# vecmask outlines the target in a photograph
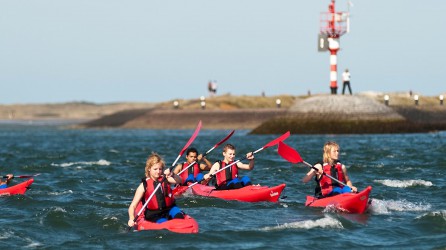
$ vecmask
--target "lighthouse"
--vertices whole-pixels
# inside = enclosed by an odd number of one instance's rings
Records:
[[[340,37],[345,34],[349,32],[349,12],[336,12],[335,7],[335,0],[331,0],[331,2],[328,7],[328,12],[322,12],[320,16],[320,30],[318,40],[318,51],[323,52],[328,50],[330,53],[330,84],[331,94],[337,94],[337,80],[338,76],[337,71],[337,53],[340,48]]]

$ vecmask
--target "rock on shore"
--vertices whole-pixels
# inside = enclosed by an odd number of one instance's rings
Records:
[[[446,130],[446,109],[441,109],[425,106],[422,108],[412,105],[398,105],[391,108],[369,97],[360,95],[352,96],[328,95],[316,96],[297,101],[289,110],[286,116],[271,119],[257,127],[251,132],[260,134],[279,133],[286,131],[299,134],[347,134],[370,133],[400,133],[427,132],[439,130]]]
[[[399,114],[393,109],[373,99],[360,95],[351,96],[339,95],[320,95],[318,96],[314,96],[304,99],[297,100],[288,110],[290,113],[301,114],[309,117],[334,120],[341,119],[347,119],[351,120],[355,119],[362,120],[370,120],[379,119],[383,120],[387,119],[392,120],[404,120],[404,117]]]

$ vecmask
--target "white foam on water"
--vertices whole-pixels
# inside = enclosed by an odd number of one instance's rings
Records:
[[[403,212],[406,211],[429,211],[431,208],[431,204],[414,203],[404,200],[387,200],[371,199],[372,201],[371,205],[369,207],[369,211],[374,214],[389,214],[393,211]]]
[[[71,190],[65,190],[67,191],[57,192],[50,192],[47,194],[52,195],[56,195],[56,196],[68,194],[72,194],[74,192]]]
[[[443,221],[446,221],[446,210],[441,210],[439,211],[433,211],[426,213],[423,214],[416,217],[416,219],[421,219],[425,217],[429,217],[442,218]]]
[[[107,216],[102,219],[104,220],[109,220],[118,221],[120,220],[116,217],[115,216],[109,217],[108,218]]]
[[[325,217],[320,219],[314,220],[307,220],[288,223],[283,224],[272,227],[265,227],[260,230],[264,231],[271,231],[287,229],[302,229],[323,228],[335,228],[342,229],[343,227],[341,222],[340,221],[330,217]]]
[[[42,244],[38,242],[34,242],[30,240],[28,240],[32,242],[31,243],[24,247],[27,248],[34,248],[42,246]]]
[[[24,247],[27,248],[33,248],[37,247],[42,246],[42,244],[38,242],[34,241],[31,239],[26,237],[24,238],[20,237],[21,240],[24,240],[30,243]],[[9,232],[5,232],[1,234],[0,235],[0,240],[14,240],[12,239],[19,237],[14,235],[16,234]]]
[[[335,206],[337,205],[329,205],[325,207],[323,211],[325,213],[332,213],[341,212],[345,212],[347,211],[341,208]]]
[[[10,238],[14,235],[10,232],[5,232],[1,234],[0,235],[0,240],[5,240]]]
[[[75,165],[98,165],[107,166],[111,164],[112,163],[108,161],[103,159],[98,160],[100,161],[96,161],[86,162],[85,161],[77,162],[60,163],[60,164],[55,163],[51,163],[52,166],[69,167]]]
[[[50,211],[57,212],[61,212],[66,213],[67,212],[64,208],[60,207],[54,207],[50,209],[52,210]]]
[[[433,183],[429,181],[421,180],[391,180],[387,179],[385,180],[375,180],[374,182],[380,183],[386,186],[393,187],[403,188],[415,186],[424,186],[428,187],[433,186]]]

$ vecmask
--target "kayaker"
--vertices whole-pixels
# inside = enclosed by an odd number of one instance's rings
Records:
[[[209,172],[209,173],[204,176],[204,179],[208,181],[214,176],[216,176],[216,189],[221,190],[236,189],[241,188],[245,186],[252,185],[250,178],[246,176],[242,178],[238,178],[238,169],[251,170],[254,168],[254,154],[251,152],[246,155],[246,157],[249,161],[249,164],[246,164],[239,162],[214,175],[214,173],[228,165],[234,162],[236,151],[235,147],[231,144],[227,144],[223,149],[223,154],[224,158],[223,161],[218,161],[214,163]]]
[[[173,172],[178,175],[184,168],[188,168],[179,175],[181,177],[183,186],[189,185],[190,183],[197,182],[202,182],[204,175],[200,171],[209,171],[213,164],[205,157],[201,154],[198,155],[198,150],[192,147],[187,149],[186,154],[186,162],[177,165]],[[192,162],[196,162],[192,166],[188,167]]]
[[[147,158],[145,169],[145,174],[146,178],[143,179],[141,184],[138,186],[131,204],[128,209],[129,219],[128,223],[129,227],[133,227],[134,225],[135,212],[140,212],[135,210],[139,202],[145,203],[157,186],[163,179],[163,170],[166,177],[162,183],[161,186],[149,202],[144,212],[145,219],[152,222],[161,223],[174,218],[184,218],[184,213],[175,205],[175,201],[169,184],[181,184],[181,178],[177,175],[171,172],[169,168],[164,170],[165,162],[158,154],[153,153]]]
[[[6,175],[6,179],[4,182],[3,179],[0,179],[0,189],[4,189],[8,187],[8,185],[10,182],[14,177],[14,175],[12,174],[8,174]]]
[[[323,150],[323,163],[317,163],[314,167],[318,169],[317,172],[313,167],[302,180],[305,183],[309,181],[314,177],[317,184],[315,191],[315,195],[322,197],[331,196],[343,193],[357,192],[357,188],[353,185],[349,178],[345,165],[339,162],[339,158],[340,146],[335,142],[329,141],[324,144]],[[347,187],[337,182],[326,176],[327,174],[343,183],[347,184]],[[326,175],[322,174],[325,173]]]

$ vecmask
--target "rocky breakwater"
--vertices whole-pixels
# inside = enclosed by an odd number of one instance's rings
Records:
[[[443,110],[415,107],[404,105],[387,106],[377,100],[377,96],[359,95],[350,96],[338,95],[318,95],[305,98],[298,99],[288,110],[286,115],[269,120],[253,130],[252,133],[259,134],[280,133],[287,131],[298,134],[344,134],[373,133],[399,133],[426,132],[440,130],[446,130],[446,112]]]
[[[264,122],[287,113],[285,109],[247,109],[225,110],[181,110],[157,108],[148,111],[140,112],[135,112],[131,110],[119,112],[111,115],[105,116],[99,119],[84,123],[82,127],[109,127],[132,128],[157,129],[190,129],[194,128],[200,119],[203,123],[203,129],[252,129],[258,126]]]

